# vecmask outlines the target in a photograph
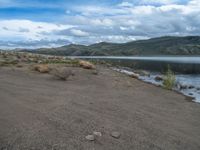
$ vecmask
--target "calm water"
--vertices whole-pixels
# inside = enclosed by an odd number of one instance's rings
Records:
[[[200,56],[193,57],[191,56],[192,57],[178,56],[179,57],[171,56],[172,57],[168,56],[160,56],[144,57],[130,57],[120,56],[122,57],[114,56],[72,56],[69,58],[74,58],[91,59],[100,59],[107,60],[105,59],[110,60],[132,60],[149,61],[166,62],[175,63],[179,63],[196,64],[200,64]]]
[[[167,67],[170,66],[170,67],[176,74],[176,81],[182,85],[186,85],[191,87],[193,88],[181,89],[183,90],[175,89],[176,90],[177,90],[185,95],[192,97],[193,97],[196,102],[200,102],[200,56],[194,57],[184,57],[186,56],[172,57],[159,56],[151,57],[126,57],[104,56],[73,56],[69,58],[71,58],[90,59],[98,61],[103,61],[108,62],[114,65],[115,66],[114,70],[127,74],[130,74],[134,72],[134,70],[142,69],[150,71],[150,76],[140,76],[140,79],[146,82],[149,82],[153,84],[162,85],[162,82],[156,81],[155,82],[155,77],[162,74],[162,72],[166,71]]]

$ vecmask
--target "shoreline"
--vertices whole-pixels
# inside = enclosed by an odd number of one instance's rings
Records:
[[[139,76],[135,78],[138,79],[140,81],[150,84],[160,87],[166,90],[163,86],[161,82],[156,81],[155,79],[147,80],[146,80],[143,78],[141,77],[147,77],[145,74],[144,76],[134,72],[135,71],[129,71],[132,70],[131,68],[127,70],[122,67],[121,68],[119,67],[112,67],[111,69],[115,71],[120,72],[120,73],[128,75],[128,76],[136,74],[134,75],[138,75]],[[172,89],[170,90],[173,91],[185,96],[186,98],[187,96],[187,99],[190,99],[188,100],[196,103],[199,103],[200,105],[200,100],[198,98],[200,97],[196,97],[193,95],[189,95],[185,93],[176,87],[175,87]],[[158,76],[162,76],[162,74],[158,74],[154,77]],[[149,77],[151,73],[149,71]]]
[[[96,65],[94,69],[85,69],[76,62],[66,64],[42,64],[44,70],[33,70],[35,64],[27,63],[19,65],[13,65],[5,67],[0,67],[0,149],[9,149],[13,150],[18,149],[22,150],[33,149],[60,149],[81,150],[86,149],[107,150],[120,150],[124,149],[128,150],[137,149],[143,150],[158,149],[162,150],[167,149],[172,149],[177,150],[184,149],[199,150],[200,145],[199,141],[200,135],[200,104],[189,102],[186,97],[181,94],[161,88],[156,86],[128,76],[103,65]],[[73,74],[66,80],[60,80],[50,73],[46,73],[47,66],[51,68],[63,68],[69,71]],[[96,134],[93,140],[88,140],[91,136],[87,135]],[[115,133],[115,138],[112,133]]]

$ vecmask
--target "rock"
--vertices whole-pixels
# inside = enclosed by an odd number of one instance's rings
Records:
[[[65,68],[58,68],[60,69],[56,68],[52,71],[52,73],[57,79],[64,80],[64,81],[68,79],[70,76],[74,76],[75,75],[72,70],[69,70]]]
[[[82,68],[87,69],[95,69],[95,66],[91,63],[90,62],[81,60],[79,63]]]
[[[175,86],[178,87],[176,88],[180,90],[181,88],[181,86],[179,82],[177,82]]]
[[[150,76],[150,73],[146,71],[142,70],[136,72],[142,76]]]
[[[176,86],[179,90],[185,89],[189,88],[187,87],[189,86],[185,85],[182,84],[178,82],[177,81]]]
[[[187,89],[189,87],[186,85],[180,84],[180,89]]]
[[[190,96],[194,95],[192,94],[194,93],[189,93]]]
[[[94,75],[98,75],[98,71],[97,70],[93,70],[95,71],[92,71],[93,76]]]
[[[139,74],[134,73],[129,76],[136,79],[139,79]]]
[[[95,139],[94,135],[87,135],[85,138],[89,141],[94,141]]]
[[[101,137],[102,135],[102,133],[100,132],[95,131],[94,130],[93,135]]]
[[[156,76],[155,79],[157,81],[163,81],[163,77],[161,76]]]
[[[188,88],[191,89],[196,88],[192,85],[189,85]]]
[[[113,131],[115,132],[111,132],[111,135],[112,137],[117,139],[120,138],[121,134],[119,132]]]
[[[200,89],[200,87],[195,88],[199,91]]]

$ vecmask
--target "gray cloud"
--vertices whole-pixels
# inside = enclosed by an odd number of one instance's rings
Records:
[[[6,31],[10,30],[6,27],[2,27],[3,30],[8,30]]]
[[[26,28],[19,28],[19,32],[29,32],[30,30]]]

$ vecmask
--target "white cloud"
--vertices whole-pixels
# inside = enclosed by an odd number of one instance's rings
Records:
[[[119,6],[117,7],[100,6],[96,6],[91,5],[87,6],[78,6],[71,8],[74,10],[72,11],[78,12],[85,16],[92,16],[107,15],[117,15],[126,13],[128,12],[124,9],[121,9],[122,5],[120,8]]]
[[[90,21],[92,25],[103,26],[110,26],[114,25],[114,22],[110,19],[107,18],[103,19],[91,19],[91,21]]]
[[[59,30],[68,29],[74,27],[71,25],[65,25],[49,23],[41,22],[35,22],[28,20],[0,20],[0,39],[4,40],[11,39],[20,40],[18,39],[25,40],[31,39],[34,40],[40,40],[45,38],[50,39],[55,39],[59,37],[54,37],[46,36],[43,34],[40,33],[45,32],[50,32],[54,30]]]
[[[55,30],[60,30],[69,29],[75,26],[69,25],[57,24],[42,22],[35,22],[28,20],[0,20],[0,48],[11,47],[31,47],[29,48],[38,47],[47,47],[55,45],[59,46],[59,44],[64,44],[64,41],[66,41],[66,44],[70,42],[70,37],[60,35],[48,34],[43,34],[46,33],[50,33],[54,31]]]
[[[75,36],[81,37],[88,36],[89,36],[89,33],[76,29],[71,29],[70,32]]]
[[[132,3],[125,1],[117,5],[120,7],[132,7],[134,5]]]

